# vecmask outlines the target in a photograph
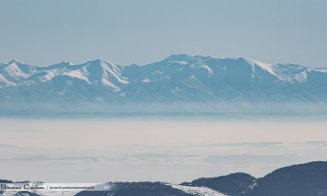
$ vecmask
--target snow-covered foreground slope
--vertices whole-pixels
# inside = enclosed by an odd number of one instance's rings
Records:
[[[319,103],[325,105],[327,101],[327,69],[308,67],[292,64],[282,64],[272,65],[245,58],[219,58],[183,55],[173,55],[159,62],[141,66],[137,65],[120,66],[107,61],[96,60],[77,65],[68,62],[64,62],[46,67],[39,67],[22,63],[17,61],[12,61],[6,64],[0,64],[0,104],[3,105],[0,113],[13,112],[42,108],[46,111],[51,111],[55,108],[61,108],[65,110],[67,105],[75,104],[75,109],[84,107],[84,111],[92,111],[96,108],[107,108],[101,112],[123,110],[123,108],[110,109],[119,105],[123,107],[129,102],[133,107],[137,104],[188,103],[237,103],[241,102],[260,103],[272,102],[277,103],[284,102],[291,103]],[[111,105],[111,107],[104,107],[104,105]],[[137,111],[137,107],[132,109]]]
[[[220,192],[214,190],[207,187],[195,187],[179,185],[171,184],[167,184],[176,189],[178,189],[184,191],[186,193],[187,193],[198,196],[226,196],[225,194],[219,193]]]

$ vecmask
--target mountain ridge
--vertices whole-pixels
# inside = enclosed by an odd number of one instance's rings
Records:
[[[277,103],[283,102],[288,103],[312,103],[327,104],[327,69],[310,67],[293,64],[268,64],[245,58],[217,58],[206,56],[181,54],[179,55],[172,55],[160,61],[145,65],[129,65],[125,66],[113,64],[109,61],[98,59],[75,65],[69,62],[64,62],[42,67],[25,64],[15,61],[0,66],[0,105],[12,104],[22,105],[26,108],[34,104],[54,105],[85,104],[96,105],[100,104],[135,103],[139,104],[162,103],[222,103],[226,102],[233,103],[237,102],[264,103],[270,102]]]
[[[297,196],[323,196],[327,195],[327,161],[314,161],[308,163],[298,164],[279,168],[260,178],[257,178],[246,173],[234,173],[224,176],[205,178],[200,178],[196,179],[191,182],[186,182],[179,184],[173,184],[159,181],[155,182],[143,181],[145,182],[110,182],[94,185],[92,185],[101,189],[97,191],[92,191],[70,190],[52,192],[48,190],[43,190],[16,191],[16,195],[22,194],[29,195],[72,195],[81,196],[85,195],[98,196],[106,195],[121,196],[133,196],[137,195],[148,196],[155,196],[159,195],[166,196],[249,196],[274,196],[278,195]],[[0,183],[9,185],[14,182],[7,180],[0,180]],[[42,187],[44,183],[30,183],[31,185],[36,184]]]

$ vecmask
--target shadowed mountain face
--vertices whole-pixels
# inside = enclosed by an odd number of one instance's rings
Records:
[[[327,162],[318,161],[304,164],[290,166],[278,169],[261,178],[257,179],[250,175],[243,173],[236,173],[225,176],[209,178],[200,178],[190,182],[185,182],[180,185],[158,182],[124,182],[106,183],[98,186],[101,187],[110,187],[109,190],[101,191],[83,191],[76,194],[76,195],[81,196],[87,195],[96,196],[113,195],[111,196],[186,196],[190,195],[203,196],[268,196],[327,196]],[[0,183],[11,183],[11,181],[6,181],[2,180]],[[36,194],[30,194],[33,195],[38,195],[37,191]],[[58,195],[58,192],[54,193]]]
[[[291,196],[320,196],[327,195],[327,162],[313,162],[313,163],[291,166],[283,168],[276,170],[262,178],[258,180],[258,185],[251,191],[249,195],[252,196],[266,195],[269,196],[284,195]]]
[[[314,162],[303,164],[290,166],[278,169],[261,178],[257,179],[247,174],[241,173],[230,174],[230,175],[212,178],[201,178],[188,183],[182,183],[184,185],[200,187],[202,186],[209,187],[224,194],[232,196],[283,196],[314,196],[327,195],[327,162],[318,161],[320,162]]]
[[[292,64],[283,64],[271,65],[244,58],[217,58],[200,56],[178,55],[173,55],[161,61],[143,66],[134,65],[120,66],[106,61],[98,60],[91,61],[78,65],[74,65],[68,62],[64,62],[46,67],[39,67],[14,61],[7,64],[0,64],[0,97],[1,113],[22,111],[37,110],[51,111],[60,108],[65,112],[68,105],[75,105],[71,110],[83,109],[87,111],[95,111],[100,108],[105,112],[115,111],[111,106],[127,104],[134,106],[138,104],[189,103],[205,104],[210,103],[268,103],[313,103],[327,105],[327,69],[306,67]],[[115,108],[120,111],[123,108]]]
[[[253,189],[257,182],[256,178],[248,174],[244,173],[235,173],[225,176],[216,177],[210,178],[200,178],[193,181],[189,183],[182,183],[182,185],[189,186],[202,187],[202,186],[211,188],[227,195],[232,196],[246,195],[247,194]]]

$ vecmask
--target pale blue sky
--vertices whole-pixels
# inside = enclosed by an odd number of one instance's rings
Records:
[[[128,64],[132,63],[143,64],[159,60],[171,54],[178,53],[183,53],[207,55],[219,57],[247,57],[270,63],[289,62],[317,66],[327,66],[326,54],[327,50],[327,0],[187,0],[43,0],[1,0],[0,5],[0,62],[7,62],[14,58],[27,63],[40,65],[51,64],[65,60],[78,63],[97,58],[106,59],[118,64]]]

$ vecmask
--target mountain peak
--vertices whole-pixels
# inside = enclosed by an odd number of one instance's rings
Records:
[[[190,60],[194,60],[194,56],[186,54],[175,54],[171,55],[168,57],[163,60],[165,61],[183,61]]]
[[[68,61],[64,61],[58,64],[60,64],[73,65],[74,65],[72,62]]]
[[[12,60],[8,63],[8,65],[15,64],[23,64],[23,63],[17,60],[14,59]]]
[[[111,61],[100,59],[93,59],[95,60],[88,61],[87,64],[114,64],[110,62]]]

